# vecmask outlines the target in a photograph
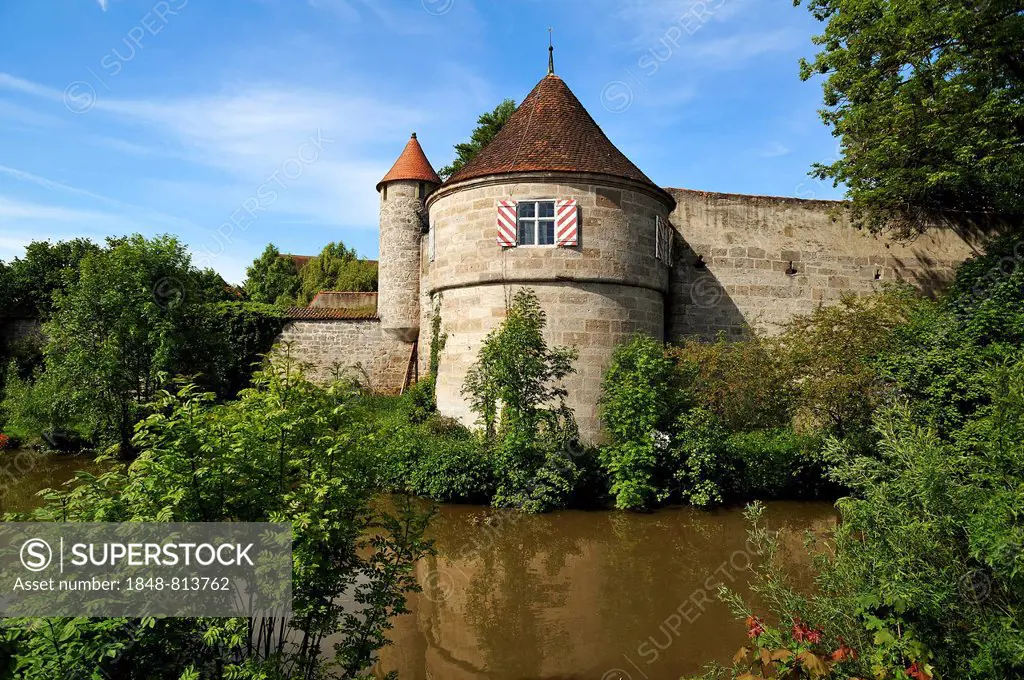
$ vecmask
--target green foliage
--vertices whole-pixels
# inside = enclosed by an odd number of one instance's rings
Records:
[[[309,304],[318,292],[327,290],[338,291],[377,291],[377,263],[358,258],[356,251],[348,248],[341,242],[333,242],[326,245],[319,255],[308,262],[299,273],[301,285],[297,302],[300,306]]]
[[[15,259],[9,263],[0,262],[0,316],[47,319],[52,311],[54,294],[62,291],[74,283],[77,277],[79,264],[83,258],[98,251],[100,247],[85,238],[53,243],[46,241],[34,241],[27,245],[23,256]]]
[[[575,348],[549,348],[543,336],[546,318],[535,293],[528,289],[522,289],[514,295],[502,325],[487,335],[480,349],[477,362],[468,370],[463,390],[484,429],[485,440],[492,456],[497,483],[494,499],[496,505],[522,508],[532,512],[565,506],[580,476],[578,461],[578,432],[572,412],[565,403],[566,391],[560,380],[574,372]]]
[[[783,497],[816,496],[829,489],[824,479],[824,462],[821,455],[822,441],[819,436],[798,434],[788,428],[731,433],[725,442],[728,457],[736,469],[733,491],[741,496],[762,498]]]
[[[566,391],[559,381],[576,370],[571,365],[579,354],[573,348],[549,348],[543,337],[546,317],[533,290],[523,289],[515,294],[501,326],[488,334],[481,346],[477,362],[468,371],[462,393],[469,398],[471,408],[478,416],[488,436],[514,429],[535,432],[540,420],[553,402],[564,403]]]
[[[274,244],[269,244],[262,253],[246,270],[246,279],[242,287],[247,297],[254,302],[284,306],[293,305],[298,298],[301,286],[297,264],[292,258],[283,256]]]
[[[754,589],[773,619],[814,621],[832,643],[843,641],[859,655],[828,677],[1001,678],[1024,674],[1024,404],[1024,356],[1018,322],[1021,313],[1020,264],[1014,254],[1016,236],[993,244],[988,254],[963,265],[948,297],[936,303],[916,303],[873,362],[887,388],[873,414],[870,447],[849,438],[831,438],[824,452],[830,478],[850,493],[838,503],[841,519],[817,560],[819,571],[814,595],[796,593],[773,557],[779,549],[765,529],[755,526],[753,535],[764,556]],[[770,643],[791,646],[794,636],[782,629]],[[740,616],[753,614],[737,596],[727,595]]]
[[[1012,359],[1024,341],[1024,257],[1023,234],[1018,231],[989,244],[985,255],[971,259],[961,266],[948,296],[938,303],[918,305],[907,323],[897,329],[893,349],[879,359],[878,365],[882,375],[911,400],[908,407],[945,437],[952,436],[969,422],[979,410],[990,403],[991,373],[985,369]]]
[[[794,390],[794,414],[798,421],[810,425],[812,429],[846,439],[859,439],[870,429],[872,412],[883,400],[887,389],[878,376],[876,361],[893,350],[897,331],[923,302],[919,294],[903,287],[887,287],[882,293],[864,297],[845,295],[834,305],[820,307],[809,315],[796,317],[786,328],[775,347],[789,366],[789,378]]]
[[[203,389],[216,393],[220,399],[233,399],[240,390],[248,386],[253,371],[262,361],[265,354],[269,352],[287,321],[283,311],[274,305],[246,302],[219,302],[195,305],[187,307],[189,332],[184,343],[174,349],[173,370],[178,373],[188,372],[196,376],[196,381]]]
[[[794,407],[795,387],[791,378],[791,368],[777,340],[773,338],[756,338],[740,341],[728,341],[721,337],[713,344],[690,339],[669,352],[687,378],[694,399],[704,408],[710,411],[729,429],[735,431],[783,426],[791,421]]]
[[[474,158],[485,147],[489,144],[512,115],[516,109],[516,102],[511,99],[504,99],[493,111],[482,114],[478,120],[478,126],[474,129],[469,142],[455,145],[456,157],[450,165],[443,168],[438,173],[441,178],[446,180],[460,170]]]
[[[247,269],[247,277],[243,287],[249,299],[255,302],[284,306],[307,306],[320,291],[377,291],[377,266],[375,262],[359,258],[355,250],[347,248],[342,242],[332,242],[325,246],[319,255],[311,259],[300,269],[293,258],[281,254],[273,244],[268,245],[262,254]]]
[[[668,436],[686,398],[682,391],[681,374],[674,361],[667,356],[664,344],[639,333],[628,342],[616,348],[602,384],[601,415],[611,439],[610,445],[601,448],[599,456],[603,466],[611,480],[611,490],[618,508],[642,508],[666,497],[661,479],[668,464]]]
[[[124,455],[130,454],[133,425],[145,415],[147,402],[177,374],[203,373],[203,385],[230,397],[245,385],[252,363],[270,347],[283,320],[277,312],[258,306],[224,301],[234,297],[215,273],[194,268],[184,246],[171,236],[148,239],[136,236],[108,240],[106,247],[90,249],[81,259],[76,275],[66,277],[66,289],[56,291],[49,321],[44,326],[43,366],[29,379],[23,366],[17,383],[9,385],[1,409],[21,437],[32,441],[49,432],[51,442],[67,438],[97,444],[117,444]]]
[[[213,406],[214,396],[186,383],[173,393],[158,391],[156,404],[134,437],[140,457],[129,467],[120,465],[98,477],[80,475],[80,485],[69,492],[51,492],[48,505],[23,518],[38,521],[291,521],[293,525],[293,617],[288,623],[270,619],[46,619],[41,626],[10,618],[0,623],[0,635],[20,678],[44,680],[59,677],[105,677],[170,680],[184,677],[293,680],[327,677],[327,661],[338,664],[331,677],[362,677],[374,660],[374,651],[385,644],[391,618],[406,611],[404,594],[416,589],[412,566],[430,547],[422,538],[427,517],[414,513],[407,504],[396,517],[372,513],[368,504],[376,489],[373,461],[364,454],[371,440],[355,418],[355,389],[345,383],[322,389],[306,381],[284,353],[254,377],[254,387],[243,391],[238,402]],[[336,641],[333,659],[324,657],[328,635]],[[283,629],[293,645],[278,644]],[[270,637],[266,647],[255,642]]]
[[[62,391],[69,410],[85,426],[81,434],[88,439],[119,442],[122,451],[128,453],[134,424],[140,417],[144,406],[163,384],[162,375],[172,370],[173,350],[184,342],[187,326],[185,302],[195,297],[189,257],[183,245],[173,238],[161,237],[149,241],[138,235],[111,243],[107,249],[91,253],[82,259],[78,281],[55,299],[52,320],[43,327],[48,340],[44,351],[46,368],[40,389]]]
[[[453,420],[437,415],[433,403],[433,381],[428,378],[419,382],[399,399],[364,397],[364,402],[377,402],[371,421],[377,446],[382,489],[388,492],[408,493],[446,502],[464,502],[489,503],[494,493],[494,473],[491,459],[479,438]]]
[[[440,356],[447,342],[447,333],[442,332],[441,304],[442,300],[442,294],[438,294],[432,299],[431,334],[429,365],[429,372],[431,377],[436,381],[438,371],[440,363]]]
[[[680,415],[674,427],[674,436],[667,439],[664,444],[668,451],[668,470],[674,483],[674,490],[680,499],[698,507],[709,507],[723,503],[726,478],[734,472],[724,444],[727,432],[712,413],[700,408],[695,408]],[[670,494],[666,493],[662,496],[667,499]]]
[[[890,227],[905,231],[923,228],[919,217],[947,210],[1017,214],[1024,212],[1024,64],[1021,47],[1024,42],[1024,20],[1018,0],[978,2],[935,0],[924,4],[894,0],[808,0],[807,7],[819,21],[827,22],[824,32],[814,40],[822,48],[813,61],[800,64],[804,80],[824,73],[824,109],[820,115],[840,139],[842,155],[838,160],[814,165],[814,175],[846,185],[856,217],[875,230]]]

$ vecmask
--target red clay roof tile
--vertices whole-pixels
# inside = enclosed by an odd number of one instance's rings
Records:
[[[291,307],[286,310],[285,315],[289,320],[378,320],[376,310],[372,309],[360,310],[302,307]]]
[[[391,169],[376,186],[378,192],[384,183],[397,180],[418,180],[441,184],[441,180],[434,170],[422,149],[414,132],[405,148]]]
[[[611,142],[565,83],[558,76],[548,75],[530,93],[491,142],[472,161],[448,179],[447,184],[489,175],[536,171],[556,171],[596,173],[631,179],[661,190]]]

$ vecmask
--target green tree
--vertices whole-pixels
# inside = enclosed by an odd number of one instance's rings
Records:
[[[299,273],[301,282],[299,297],[299,304],[309,304],[318,292],[329,290],[334,291],[375,291],[377,287],[377,270],[376,263],[358,257],[355,249],[350,249],[340,242],[333,242],[326,245],[319,255],[308,262]]]
[[[65,289],[76,280],[79,262],[87,255],[97,252],[101,247],[86,239],[75,239],[53,243],[46,241],[33,241],[26,247],[24,255],[6,264],[0,261],[0,316],[19,316],[44,319],[48,318],[52,310],[54,294]]]
[[[535,292],[523,288],[514,295],[501,325],[488,334],[480,348],[477,361],[468,371],[463,388],[472,409],[479,417],[494,459],[497,482],[494,505],[519,507],[529,511],[541,511],[565,505],[581,475],[577,458],[578,432],[572,411],[565,403],[567,392],[561,381],[575,371],[573,364],[579,353],[572,347],[549,347],[543,336],[546,318]]]
[[[246,270],[247,277],[243,285],[247,297],[254,302],[287,306],[294,304],[298,297],[301,286],[298,269],[294,260],[287,257],[282,257],[280,252],[273,244],[269,244],[260,256]]]
[[[460,170],[467,164],[485,147],[489,144],[516,110],[516,102],[512,99],[504,99],[494,110],[482,114],[478,119],[478,126],[474,129],[469,142],[460,143],[455,145],[456,157],[450,165],[446,166],[439,171],[440,177],[446,180]]]
[[[667,496],[661,491],[668,455],[668,434],[686,399],[681,382],[681,372],[666,352],[664,344],[646,335],[640,334],[616,348],[602,383],[601,416],[612,441],[600,450],[600,459],[611,482],[611,491],[617,508],[643,508]]]
[[[185,246],[172,237],[164,236],[149,240],[138,235],[108,241],[108,248],[87,254],[81,261],[78,280],[55,297],[52,319],[43,326],[47,341],[44,351],[45,369],[38,388],[60,397],[51,403],[50,421],[56,423],[75,423],[87,439],[119,443],[122,454],[130,453],[133,428],[145,405],[179,367],[174,364],[176,349],[187,344],[189,329],[188,305],[207,301],[209,277],[202,275],[192,265]]]
[[[846,185],[857,220],[875,229],[893,228],[905,233],[922,227],[921,218],[946,210],[1024,213],[1024,5],[1018,0],[930,0],[921,3],[902,0],[807,0],[807,6],[815,18],[828,24],[815,41],[822,49],[811,62],[801,62],[802,79],[824,74],[824,120],[841,140],[842,158],[814,165],[813,175]]]
[[[48,503],[21,521],[292,522],[292,616],[286,621],[273,618],[187,618],[141,619],[65,618],[0,620],[0,674],[31,680],[89,677],[134,680],[310,680],[316,678],[364,678],[396,615],[406,613],[405,593],[418,589],[413,571],[416,561],[431,549],[422,537],[429,516],[401,504],[393,516],[370,509],[376,479],[366,431],[353,417],[354,386],[338,383],[326,389],[312,384],[294,367],[286,348],[254,378],[254,387],[243,392],[239,401],[218,406],[192,383],[157,393],[152,413],[140,426],[134,442],[141,455],[131,466],[120,465],[98,477],[82,474],[74,490],[48,492]]]

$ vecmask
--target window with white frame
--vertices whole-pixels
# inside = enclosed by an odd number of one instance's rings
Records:
[[[518,227],[517,232],[517,243],[521,246],[555,246],[555,200],[533,200],[531,201],[519,201],[517,208]]]

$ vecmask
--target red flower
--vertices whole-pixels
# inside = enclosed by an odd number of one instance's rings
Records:
[[[750,615],[746,619],[746,624],[748,628],[748,633],[747,631],[748,638],[753,639],[759,637],[764,631],[763,623],[758,617]]]
[[[848,660],[856,659],[856,651],[846,645],[840,637],[840,646],[830,656],[831,660],[835,662],[840,662]]]
[[[919,662],[914,662],[911,666],[906,669],[907,675],[915,680],[931,680],[931,676]]]
[[[0,433],[0,450],[6,449],[10,443],[10,438],[6,435]]]
[[[792,634],[794,638],[798,643],[803,641],[805,638],[807,630],[806,626],[802,624],[799,618],[795,618],[792,629]]]
[[[792,634],[797,643],[807,640],[810,644],[817,644],[821,642],[822,634],[821,630],[812,629],[798,618],[795,618],[792,630]]]

